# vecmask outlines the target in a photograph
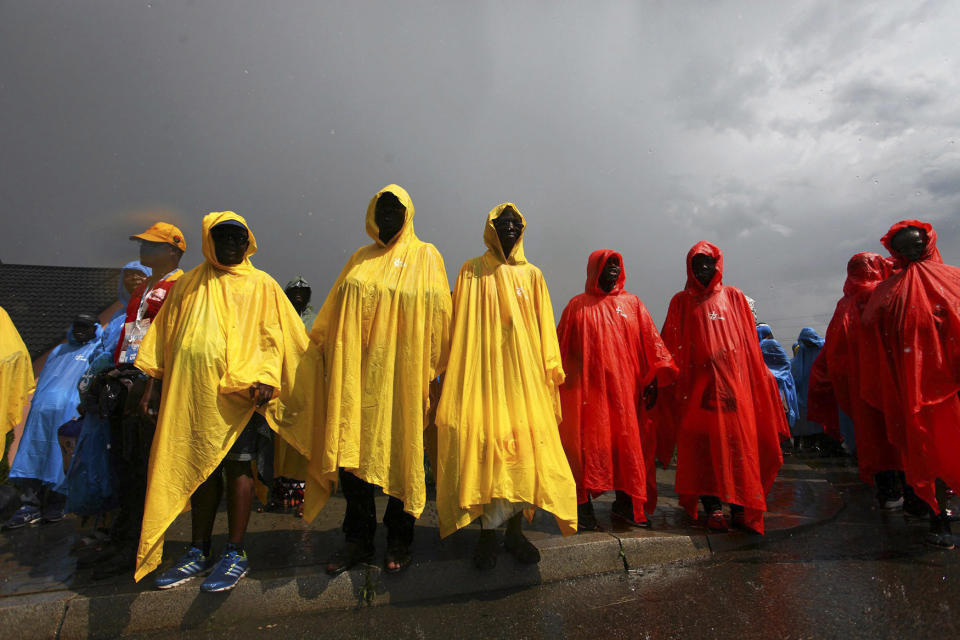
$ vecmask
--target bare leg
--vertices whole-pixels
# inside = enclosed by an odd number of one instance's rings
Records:
[[[228,541],[237,547],[242,548],[243,538],[248,525],[254,496],[254,483],[250,462],[226,461],[225,468],[227,476],[228,512]]]

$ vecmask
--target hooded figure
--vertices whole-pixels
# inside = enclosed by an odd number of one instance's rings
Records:
[[[869,377],[873,374],[860,368],[860,349],[863,342],[861,316],[872,293],[892,272],[892,266],[885,258],[876,253],[865,252],[854,255],[848,262],[847,276],[843,289],[844,295],[838,302],[826,332],[824,347],[814,362],[810,377],[808,397],[808,418],[829,428],[834,421],[839,429],[844,421],[838,417],[837,410],[841,411],[852,420],[860,479],[872,484],[876,474],[885,471],[903,469],[900,454],[888,441],[882,412],[866,403],[860,395],[860,379],[865,375]]]
[[[397,571],[408,565],[415,518],[420,516],[426,503],[423,436],[431,382],[445,371],[449,341],[451,306],[449,285],[442,256],[434,246],[417,238],[413,223],[415,210],[409,195],[401,186],[390,184],[373,196],[366,211],[366,232],[374,242],[361,248],[349,259],[322,306],[310,334],[311,344],[304,361],[303,382],[290,411],[302,423],[315,426],[305,496],[304,517],[311,521],[325,505],[339,477],[348,505],[344,528],[348,544],[332,558],[326,570],[334,575],[372,556],[376,519],[373,484],[391,497],[384,520],[388,530],[388,571]]]
[[[165,530],[185,508],[195,490],[214,473],[256,412],[262,411],[268,425],[303,455],[308,451],[309,433],[286,428],[278,430],[280,401],[289,393],[301,354],[308,342],[302,322],[274,278],[254,267],[249,258],[257,251],[256,239],[243,218],[230,211],[209,213],[202,222],[202,248],[205,261],[178,279],[144,337],[136,358],[136,367],[153,378],[162,380],[162,395],[149,463],[147,491],[135,576],[138,581],[160,564]],[[249,242],[238,264],[223,264],[218,260],[211,229],[226,224],[243,227]],[[258,411],[250,390],[265,385],[273,388],[273,399]]]
[[[741,517],[734,511],[734,522],[762,534],[766,498],[783,460],[778,437],[788,437],[788,428],[775,381],[763,361],[753,316],[743,293],[736,288],[722,285],[723,257],[719,248],[702,240],[691,248],[686,259],[687,285],[671,301],[661,335],[679,367],[679,377],[671,392],[672,406],[665,404],[660,410],[677,417],[675,434],[677,449],[676,491],[689,516],[695,519],[697,496],[711,498],[708,513],[711,529],[726,530],[726,524],[719,506],[720,501],[745,508]],[[694,273],[694,259],[707,264],[712,260],[715,269],[705,285]],[[668,451],[657,454],[662,460],[669,460]],[[661,424],[669,428],[670,422],[665,419]],[[668,435],[663,441],[672,442]]]
[[[466,262],[460,270],[454,293],[453,335],[449,365],[437,414],[438,438],[437,504],[442,538],[478,519],[489,533],[506,520],[516,523],[516,537],[511,538],[508,524],[508,543],[529,544],[519,533],[519,519],[512,519],[522,509],[530,520],[536,507],[554,514],[563,536],[577,532],[577,489],[557,431],[561,416],[559,391],[564,375],[550,297],[541,271],[526,260],[523,249],[524,218],[512,203],[502,203],[489,212],[483,233],[487,252]],[[514,219],[521,225],[511,250],[505,254],[495,222],[501,217]],[[492,560],[474,560],[486,569],[496,562],[494,538]],[[528,549],[523,562],[538,562],[538,552]]]
[[[95,336],[82,342],[74,335],[74,324],[67,330],[65,342],[55,347],[48,357],[36,382],[36,389],[13,464],[10,470],[9,478],[36,479],[47,485],[57,486],[64,478],[63,458],[57,435],[58,427],[77,416],[77,407],[80,401],[77,385],[79,380],[89,365],[89,358],[99,345],[102,329],[99,324],[95,324]]]
[[[792,427],[791,432],[794,437],[809,436],[824,433],[823,425],[808,420],[807,413],[810,373],[814,362],[824,345],[824,340],[812,327],[804,327],[798,336],[797,345],[791,364],[791,371],[796,385],[799,413],[796,423]]]
[[[21,422],[29,394],[34,391],[36,384],[33,373],[31,358],[23,341],[6,311],[0,306],[0,449],[3,449],[2,454],[6,456],[5,445],[7,433]]]
[[[787,419],[788,426],[792,429],[799,415],[797,392],[790,365],[790,360],[786,352],[773,335],[772,329],[767,324],[759,324],[757,328],[764,363],[776,379]]]
[[[110,424],[107,418],[101,416],[98,405],[99,389],[94,377],[113,366],[113,357],[123,329],[131,292],[153,273],[151,269],[133,260],[122,267],[118,287],[118,302],[122,304],[105,326],[97,348],[90,358],[91,364],[79,382],[79,389],[85,408],[80,433],[63,482],[56,490],[67,496],[66,511],[86,516],[99,514],[115,507],[113,471],[110,466]],[[93,393],[87,393],[92,385]]]
[[[863,339],[860,345],[861,370],[872,374],[860,376],[860,390],[864,400],[884,413],[887,438],[903,456],[907,482],[921,499],[937,512],[944,509],[935,488],[935,480],[939,478],[951,487],[960,488],[960,402],[957,395],[960,388],[960,269],[944,264],[937,246],[937,235],[930,224],[916,220],[904,220],[893,225],[882,240],[900,270],[876,286],[863,313]]]
[[[632,506],[618,495],[618,499],[628,508],[627,512],[614,511],[626,520],[640,523],[655,509],[657,496],[654,461],[655,435],[643,406],[649,404],[641,397],[645,390],[672,383],[678,371],[645,306],[637,296],[624,291],[625,271],[620,253],[602,248],[589,256],[585,292],[573,298],[562,313],[558,329],[558,336],[566,380],[560,388],[563,419],[560,426],[560,435],[577,487],[577,504],[586,505],[591,497],[614,489],[629,496]],[[611,259],[619,271],[615,282],[600,282]],[[581,516],[580,529],[588,528]]]

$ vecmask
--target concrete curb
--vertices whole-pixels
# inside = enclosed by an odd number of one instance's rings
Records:
[[[545,583],[672,562],[704,560],[713,553],[754,546],[766,541],[790,536],[803,529],[834,519],[844,506],[839,494],[825,480],[785,480],[780,490],[792,498],[795,511],[769,514],[767,537],[741,532],[714,534],[702,529],[634,530],[624,533],[597,532],[563,538],[556,536],[534,540],[543,558],[537,566],[519,565],[506,553],[500,553],[496,569],[479,573],[470,560],[468,540],[458,542],[459,553],[431,557],[415,556],[413,565],[400,575],[385,574],[378,565],[366,565],[330,579],[319,564],[273,570],[258,569],[229,593],[209,594],[198,592],[199,580],[169,591],[155,591],[143,585],[139,591],[115,585],[84,589],[82,594],[68,589],[0,598],[0,629],[15,630],[19,638],[100,638],[147,631],[193,629],[258,621],[306,612],[387,604],[400,604],[516,589]]]

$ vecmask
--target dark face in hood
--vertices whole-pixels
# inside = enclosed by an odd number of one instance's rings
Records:
[[[721,250],[717,246],[705,241],[701,241],[694,245],[687,254],[687,280],[686,289],[698,293],[704,293],[715,290],[722,285],[723,257]]]
[[[857,295],[863,292],[870,292],[881,282],[890,276],[892,272],[892,265],[887,259],[877,253],[867,252],[862,252],[854,255],[848,262],[847,269],[847,277],[844,287],[844,295]]]
[[[377,200],[375,212],[375,220],[377,225],[379,238],[384,245],[388,245],[401,230],[406,218],[406,209],[395,194],[389,191],[382,193]]]
[[[937,235],[930,224],[917,220],[904,220],[893,225],[881,241],[891,254],[900,268],[904,268],[913,263],[926,261],[943,262],[937,247]]]
[[[221,223],[213,227],[210,233],[217,261],[222,265],[231,266],[239,264],[243,261],[249,247],[249,234],[246,228],[232,222]]]
[[[588,259],[587,276],[585,292],[596,295],[608,295],[620,293],[623,289],[625,278],[622,256],[617,252],[607,249],[600,249],[592,253]]]

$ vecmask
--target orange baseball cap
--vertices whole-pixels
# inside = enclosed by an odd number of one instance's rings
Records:
[[[186,251],[186,244],[184,236],[178,227],[168,223],[158,222],[141,234],[130,236],[130,240],[142,240],[152,242],[168,243],[178,248],[182,251]]]

